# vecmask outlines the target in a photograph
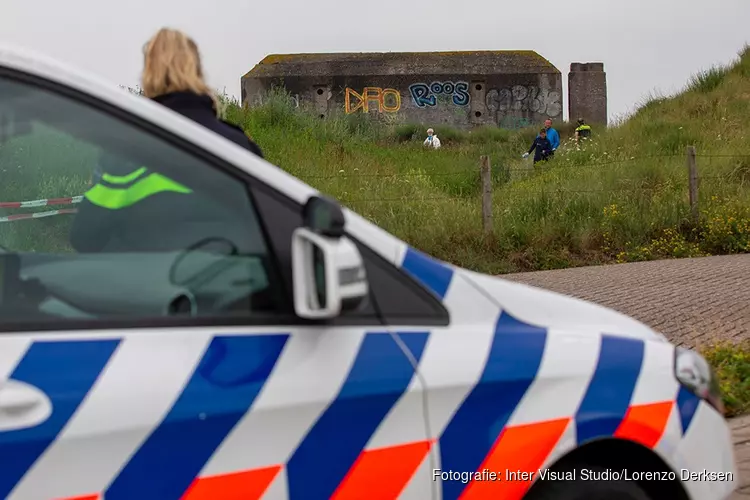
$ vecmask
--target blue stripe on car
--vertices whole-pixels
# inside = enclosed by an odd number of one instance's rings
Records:
[[[38,341],[33,343],[15,368],[9,379],[35,386],[48,397],[52,406],[52,412],[48,419],[36,426],[20,430],[0,431],[0,454],[3,458],[0,470],[0,498],[6,498],[29,469],[54,441],[71,418],[93,386],[115,351],[120,342],[117,338],[100,340]]]
[[[442,300],[446,294],[454,274],[453,269],[447,265],[427,255],[412,248],[408,248],[401,267],[434,293]]]
[[[107,489],[104,496],[109,500],[179,500],[217,448],[249,409],[267,381],[288,339],[288,334],[217,336],[211,342],[184,389],[166,416],[129,461]]]
[[[287,464],[289,497],[313,500],[329,500],[382,421],[406,391],[415,372],[408,358],[388,333],[368,333],[363,340],[357,355],[338,395],[309,431]],[[429,332],[410,332],[398,334],[415,359],[419,361],[429,336]]]
[[[676,401],[677,406],[680,417],[681,426],[683,435],[687,432],[700,403],[701,399],[692,392],[683,386],[680,386],[677,396]]]
[[[479,381],[462,403],[440,438],[441,470],[474,472],[478,469],[507,423],[511,415],[536,377],[544,353],[547,334],[546,329],[525,323],[504,312],[498,318],[490,351]],[[459,481],[442,481],[442,499],[453,500],[458,498],[467,486]]]
[[[600,351],[595,371],[575,416],[578,445],[596,438],[612,436],[620,425],[628,409],[640,372],[644,355],[644,344],[643,340],[602,335]]]

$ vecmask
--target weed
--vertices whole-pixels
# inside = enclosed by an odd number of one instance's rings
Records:
[[[746,341],[738,344],[724,342],[701,349],[702,353],[713,368],[719,381],[727,418],[747,413],[750,409],[750,344]]]
[[[706,70],[701,72],[693,76],[690,80],[688,86],[688,90],[692,90],[703,93],[708,93],[717,89],[724,81],[730,69],[722,66],[714,66]]]

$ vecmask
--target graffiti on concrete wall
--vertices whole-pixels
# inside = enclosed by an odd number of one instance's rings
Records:
[[[560,92],[546,89],[541,89],[535,86],[528,86],[516,85],[511,88],[495,89],[489,90],[486,95],[486,107],[492,112],[497,112],[499,121],[504,115],[516,112],[530,112],[545,115],[551,117],[557,117],[562,111],[562,105]]]
[[[519,129],[526,128],[532,126],[532,122],[529,118],[518,116],[506,115],[498,120],[498,125],[500,128],[511,129]]]
[[[384,89],[377,87],[365,87],[361,93],[347,87],[345,90],[345,111],[347,115],[361,110],[364,114],[370,112],[370,103],[374,101],[377,105],[377,111],[381,113],[385,112],[390,113],[394,113],[399,111],[401,106],[401,97],[398,90],[388,88]]]
[[[469,86],[467,82],[460,81],[455,83],[451,81],[441,82],[436,81],[428,85],[424,83],[415,83],[409,86],[410,93],[416,106],[422,108],[427,106],[432,107],[436,106],[439,96],[449,96],[454,104],[458,106],[465,106],[469,104],[470,100],[470,96],[468,92]]]

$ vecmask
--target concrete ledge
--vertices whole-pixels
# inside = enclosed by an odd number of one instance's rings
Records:
[[[541,73],[559,75],[560,71],[549,61],[534,51],[465,51],[443,52],[399,52],[365,53],[277,54],[268,55],[244,76],[244,78],[261,78],[293,76],[299,77],[306,76],[352,76],[428,74],[471,74],[476,75]]]

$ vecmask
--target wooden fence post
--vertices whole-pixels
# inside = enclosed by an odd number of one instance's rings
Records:
[[[483,228],[486,235],[492,232],[492,181],[490,160],[489,156],[484,155],[480,157],[480,173],[482,188],[482,216]]]
[[[696,148],[693,146],[687,146],[687,161],[689,180],[689,198],[691,218],[694,223],[699,223],[698,198],[698,175],[696,157]]]

